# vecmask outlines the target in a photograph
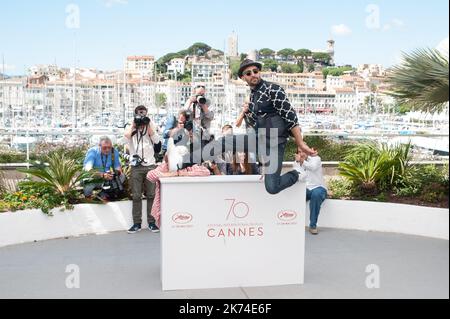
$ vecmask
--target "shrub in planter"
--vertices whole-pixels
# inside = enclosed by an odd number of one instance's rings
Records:
[[[39,179],[39,181],[29,181],[21,183],[22,187],[29,187],[35,189],[44,189],[46,194],[52,194],[48,199],[52,205],[55,204],[63,205],[69,209],[80,197],[80,192],[77,190],[80,185],[81,181],[85,179],[94,178],[93,174],[83,170],[82,164],[78,163],[76,159],[71,159],[62,154],[54,153],[48,156],[46,164],[36,163],[35,167],[28,170],[19,170],[25,173],[29,174]],[[42,210],[47,209],[45,205]]]
[[[65,206],[67,208],[71,208],[65,201],[64,197],[54,191],[51,187],[26,181],[18,183],[18,191],[5,194],[2,195],[2,200],[5,205],[6,210],[10,211],[14,211],[28,209],[41,209],[46,214],[50,214],[50,210],[57,207]]]
[[[449,190],[448,167],[440,168],[434,165],[418,166],[411,167],[406,174],[399,179],[393,189],[393,194],[399,197],[411,198],[416,197],[427,203],[434,203],[443,201],[448,194]]]
[[[10,206],[6,201],[2,200],[0,200],[0,213],[7,212],[10,210]]]
[[[26,154],[9,150],[0,150],[0,163],[4,164],[15,163],[22,163],[26,161]]]
[[[425,186],[421,193],[420,198],[422,201],[430,203],[436,202],[440,202],[445,199],[445,195],[449,192],[446,192],[445,186],[439,183],[432,183]]]
[[[384,154],[378,157],[368,156],[362,156],[362,153],[360,157],[352,155],[353,156],[348,158],[345,162],[339,164],[339,170],[341,175],[345,177],[353,183],[355,187],[362,191],[364,194],[373,195],[378,193],[381,182],[386,179],[389,174],[389,170],[391,166],[389,159],[386,154]]]
[[[345,157],[345,161],[339,164],[339,170],[341,175],[347,178],[354,183],[355,187],[359,189],[363,194],[370,195],[375,195],[384,190],[388,190],[400,180],[404,178],[410,168],[409,164],[411,144],[390,147],[385,144],[364,143],[354,147]]]
[[[344,178],[340,177],[336,178],[334,178],[329,180],[328,185],[328,194],[331,199],[349,199],[352,197],[353,193],[353,186],[352,182]]]

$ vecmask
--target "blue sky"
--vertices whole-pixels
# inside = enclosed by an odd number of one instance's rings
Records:
[[[336,41],[336,56],[337,64],[379,63],[389,66],[399,61],[401,51],[410,51],[419,47],[435,47],[448,36],[449,20],[449,0],[430,0],[426,1],[408,0],[331,0],[313,1],[295,0],[257,1],[251,0],[179,1],[111,0],[42,0],[38,1],[20,0],[2,0],[0,6],[0,58],[4,55],[8,74],[21,74],[25,68],[35,64],[56,63],[61,66],[72,66],[74,58],[73,50],[75,38],[78,65],[103,69],[121,69],[124,56],[147,54],[159,57],[167,53],[181,50],[196,42],[204,42],[218,49],[224,49],[226,39],[234,29],[239,35],[239,52],[267,47],[277,50],[288,47],[293,48],[325,49],[327,39],[331,37]],[[79,20],[76,12],[79,8]]]

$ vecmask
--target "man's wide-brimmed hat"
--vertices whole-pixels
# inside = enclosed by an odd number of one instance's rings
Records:
[[[262,64],[258,62],[256,62],[250,59],[245,59],[241,64],[238,72],[238,76],[241,77],[243,76],[243,71],[247,68],[251,66],[256,66],[260,71],[262,68]]]

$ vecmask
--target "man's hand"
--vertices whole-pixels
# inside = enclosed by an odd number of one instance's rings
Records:
[[[309,156],[317,156],[318,154],[316,150],[308,147],[308,146],[303,140],[300,127],[299,126],[295,126],[291,131],[291,132],[295,139],[297,146],[298,153],[303,152],[307,154]]]
[[[311,149],[311,153],[307,155],[314,157],[317,156],[318,156],[318,151],[316,149],[312,148]]]
[[[132,121],[132,123],[129,128],[126,128],[125,130],[124,137],[128,139],[132,139],[131,138],[132,133],[136,130],[136,125],[134,121]]]
[[[307,158],[307,157],[306,153],[303,152],[295,154],[295,161],[300,163],[302,166],[304,162]]]
[[[109,173],[104,173],[102,177],[106,180],[109,181],[113,180],[113,174],[112,174],[108,172]]]
[[[209,106],[206,104],[202,104],[204,105],[201,105],[202,110],[204,113],[208,113],[209,111]]]
[[[196,103],[197,101],[197,97],[195,96],[191,96],[189,100],[191,103]]]
[[[249,103],[244,103],[242,109],[243,113],[246,114],[249,112]]]
[[[148,134],[150,137],[154,135],[155,133],[151,126],[149,124],[148,127]]]
[[[303,152],[307,154],[308,156],[312,156],[313,157],[318,155],[318,151],[313,148],[309,148],[306,144],[302,143],[304,144],[298,146],[297,151],[299,153]]]

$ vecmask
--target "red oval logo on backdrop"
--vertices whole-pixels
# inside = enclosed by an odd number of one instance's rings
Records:
[[[172,216],[173,223],[174,222],[178,224],[186,224],[190,223],[193,219],[193,217],[191,214],[187,213],[177,213]]]
[[[282,221],[291,221],[297,218],[297,213],[293,211],[282,211],[278,213],[278,219]]]

